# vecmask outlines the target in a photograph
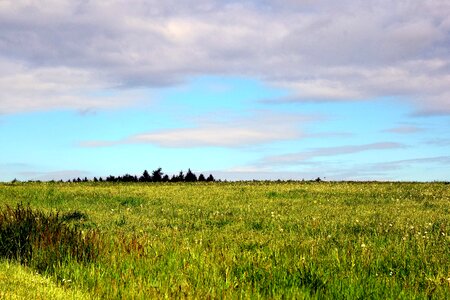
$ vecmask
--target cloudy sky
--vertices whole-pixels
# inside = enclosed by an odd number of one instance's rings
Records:
[[[224,1],[205,0],[167,1],[151,0],[104,1],[86,0],[0,0],[0,180],[59,179],[140,173],[160,167],[169,175],[190,168],[196,172],[212,173],[221,179],[311,179],[319,176],[332,180],[450,180],[450,156],[450,0],[346,0]]]

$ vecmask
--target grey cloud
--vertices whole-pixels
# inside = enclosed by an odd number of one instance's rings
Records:
[[[35,111],[53,109],[75,109],[83,112],[98,109],[105,109],[135,104],[141,101],[143,98],[138,89],[126,89],[128,90],[110,88],[108,84],[97,79],[94,73],[83,69],[79,69],[64,67],[44,67],[36,69],[13,63],[2,61],[0,56],[0,67],[4,69],[0,76],[0,114],[5,114],[18,112]],[[98,93],[100,89],[103,93]]]
[[[90,76],[89,83],[104,88],[158,87],[182,82],[191,76],[202,75],[237,75],[253,77],[290,90],[289,101],[329,101],[356,100],[387,96],[401,96],[416,105],[418,115],[450,114],[450,103],[447,90],[450,82],[450,55],[447,50],[450,43],[450,3],[444,0],[428,1],[324,1],[129,1],[46,1],[36,3],[25,1],[3,1],[0,5],[0,60],[13,61],[20,66],[9,73],[2,69],[0,76],[8,80],[38,73],[41,69],[74,70]],[[23,86],[22,92],[25,96],[45,87],[52,86],[57,91],[34,95],[32,109],[83,106],[92,105],[92,99],[84,103],[55,78],[43,78],[34,83]],[[1,92],[2,112],[9,113],[25,109],[30,105],[14,106],[14,102],[25,101],[19,92],[11,89],[5,93]],[[97,99],[96,106],[107,107],[111,99]],[[84,81],[72,83],[75,89],[85,90]],[[66,100],[45,100],[49,98]]]

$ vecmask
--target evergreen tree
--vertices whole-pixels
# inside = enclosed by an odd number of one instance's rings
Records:
[[[198,181],[202,182],[206,181],[206,179],[203,174],[200,174],[198,178]]]
[[[155,182],[161,182],[162,180],[163,175],[162,168],[159,168],[157,169],[152,172],[152,181]]]
[[[144,170],[143,174],[139,179],[139,181],[144,182],[150,182],[152,179],[147,170]]]
[[[215,180],[212,174],[210,174],[206,180],[206,181],[211,182],[215,181]]]
[[[197,181],[197,177],[189,168],[187,174],[186,172],[185,181],[188,182],[195,182]]]

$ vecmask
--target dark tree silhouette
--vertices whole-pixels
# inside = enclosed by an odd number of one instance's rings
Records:
[[[155,182],[161,182],[162,180],[163,175],[162,168],[159,168],[157,169],[152,172],[152,181]]]
[[[125,182],[134,182],[136,181],[135,176],[133,176],[129,174],[126,174],[121,177],[119,177],[118,181]]]
[[[210,174],[206,179],[202,173],[198,176],[190,170],[189,168],[185,175],[182,170],[177,175],[173,175],[170,178],[169,175],[163,173],[162,168],[157,168],[159,169],[153,170],[151,176],[147,170],[144,170],[143,174],[139,178],[135,175],[126,174],[124,175],[115,177],[114,175],[109,175],[104,179],[101,177],[93,177],[92,182],[102,182],[104,181],[109,182],[187,182],[206,181],[210,182],[215,181],[214,177]],[[83,179],[77,178],[67,180],[68,183],[73,182],[73,183],[86,182],[91,181],[86,177]]]
[[[180,171],[178,175],[176,176],[175,177],[175,182],[181,182],[185,180],[185,176],[183,172],[184,171]]]
[[[188,170],[185,177],[185,181],[188,182],[195,182],[197,181],[197,177],[189,168]]]
[[[139,179],[139,181],[144,182],[150,182],[152,179],[147,170],[144,170],[143,174]]]

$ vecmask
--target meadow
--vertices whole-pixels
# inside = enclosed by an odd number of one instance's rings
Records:
[[[123,183],[16,183],[0,183],[0,210],[4,212],[3,223],[18,219],[17,210],[38,220],[33,230],[45,230],[34,243],[27,253],[26,259],[19,255],[10,255],[0,260],[0,298],[9,299],[37,298],[72,299],[229,298],[260,299],[450,299],[450,185],[443,183],[307,182]],[[57,243],[69,241],[68,247],[45,241],[49,225],[43,221],[46,217],[55,219],[56,229],[66,233],[57,235]],[[11,228],[0,224],[4,233]]]

